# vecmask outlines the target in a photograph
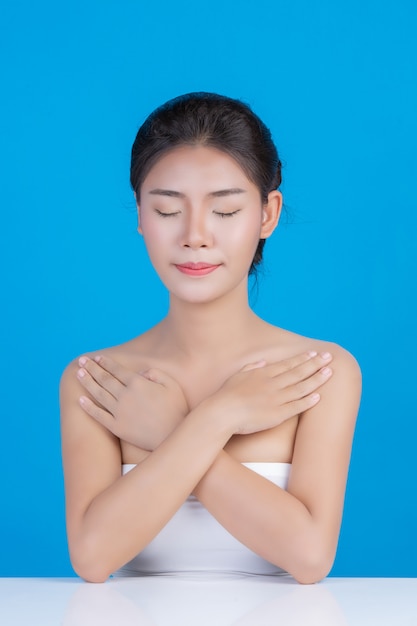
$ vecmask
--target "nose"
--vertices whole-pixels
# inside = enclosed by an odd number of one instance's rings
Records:
[[[190,213],[185,221],[182,236],[182,246],[191,248],[192,249],[197,249],[203,247],[211,247],[213,244],[213,235],[207,223],[207,219],[203,211],[199,212],[190,212]]]

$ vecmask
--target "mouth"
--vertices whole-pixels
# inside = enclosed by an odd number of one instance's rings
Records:
[[[193,276],[199,276],[208,274],[216,270],[220,266],[219,264],[215,265],[201,262],[195,263],[188,262],[183,264],[175,264],[176,268],[181,272]]]

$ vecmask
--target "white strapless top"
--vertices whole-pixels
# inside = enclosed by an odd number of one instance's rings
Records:
[[[134,558],[112,575],[117,576],[138,576],[183,574],[198,575],[210,574],[219,575],[282,575],[286,572],[265,560],[250,550],[229,533],[205,508],[196,497],[191,495],[154,539]],[[283,489],[287,488],[291,465],[287,463],[242,463],[248,468],[264,477]],[[136,465],[122,465],[123,475],[129,472]]]

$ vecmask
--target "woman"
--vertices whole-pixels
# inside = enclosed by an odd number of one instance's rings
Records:
[[[282,206],[280,161],[268,129],[244,103],[214,94],[200,93],[178,97],[153,112],[139,130],[132,150],[131,181],[138,208],[138,232],[143,236],[151,261],[170,294],[169,313],[159,324],[125,344],[80,357],[66,368],[61,381],[62,438],[69,550],[74,570],[88,581],[101,582],[117,570],[119,575],[189,572],[234,572],[271,575],[288,572],[300,583],[312,583],[325,577],[333,565],[339,534],[351,446],[360,397],[360,370],[354,358],[341,347],[295,334],[273,326],[256,316],[248,305],[247,278],[261,260],[264,243],[277,226]]]

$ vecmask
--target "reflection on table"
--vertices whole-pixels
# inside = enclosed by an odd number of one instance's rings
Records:
[[[160,576],[154,577],[112,579],[102,584],[91,584],[75,579],[0,579],[0,623],[9,626],[59,626],[90,626],[97,623],[101,626],[185,626],[197,624],[201,626],[266,626],[280,624],[287,626],[358,626],[371,624],[405,626],[417,623],[417,579],[379,579],[329,578],[316,585],[299,585],[290,577],[271,578],[250,577],[211,579]]]
[[[324,586],[301,586],[290,583],[284,584],[280,581],[248,578],[235,580],[206,581],[155,577],[120,581],[115,580],[106,585],[85,585],[78,588],[70,600],[64,619],[64,626],[91,626],[93,616],[101,626],[111,626],[119,619],[124,626],[142,625],[147,626],[197,624],[246,626],[250,624],[276,624],[277,615],[288,626],[298,626],[305,623],[338,626],[343,626],[347,624],[333,594]]]

